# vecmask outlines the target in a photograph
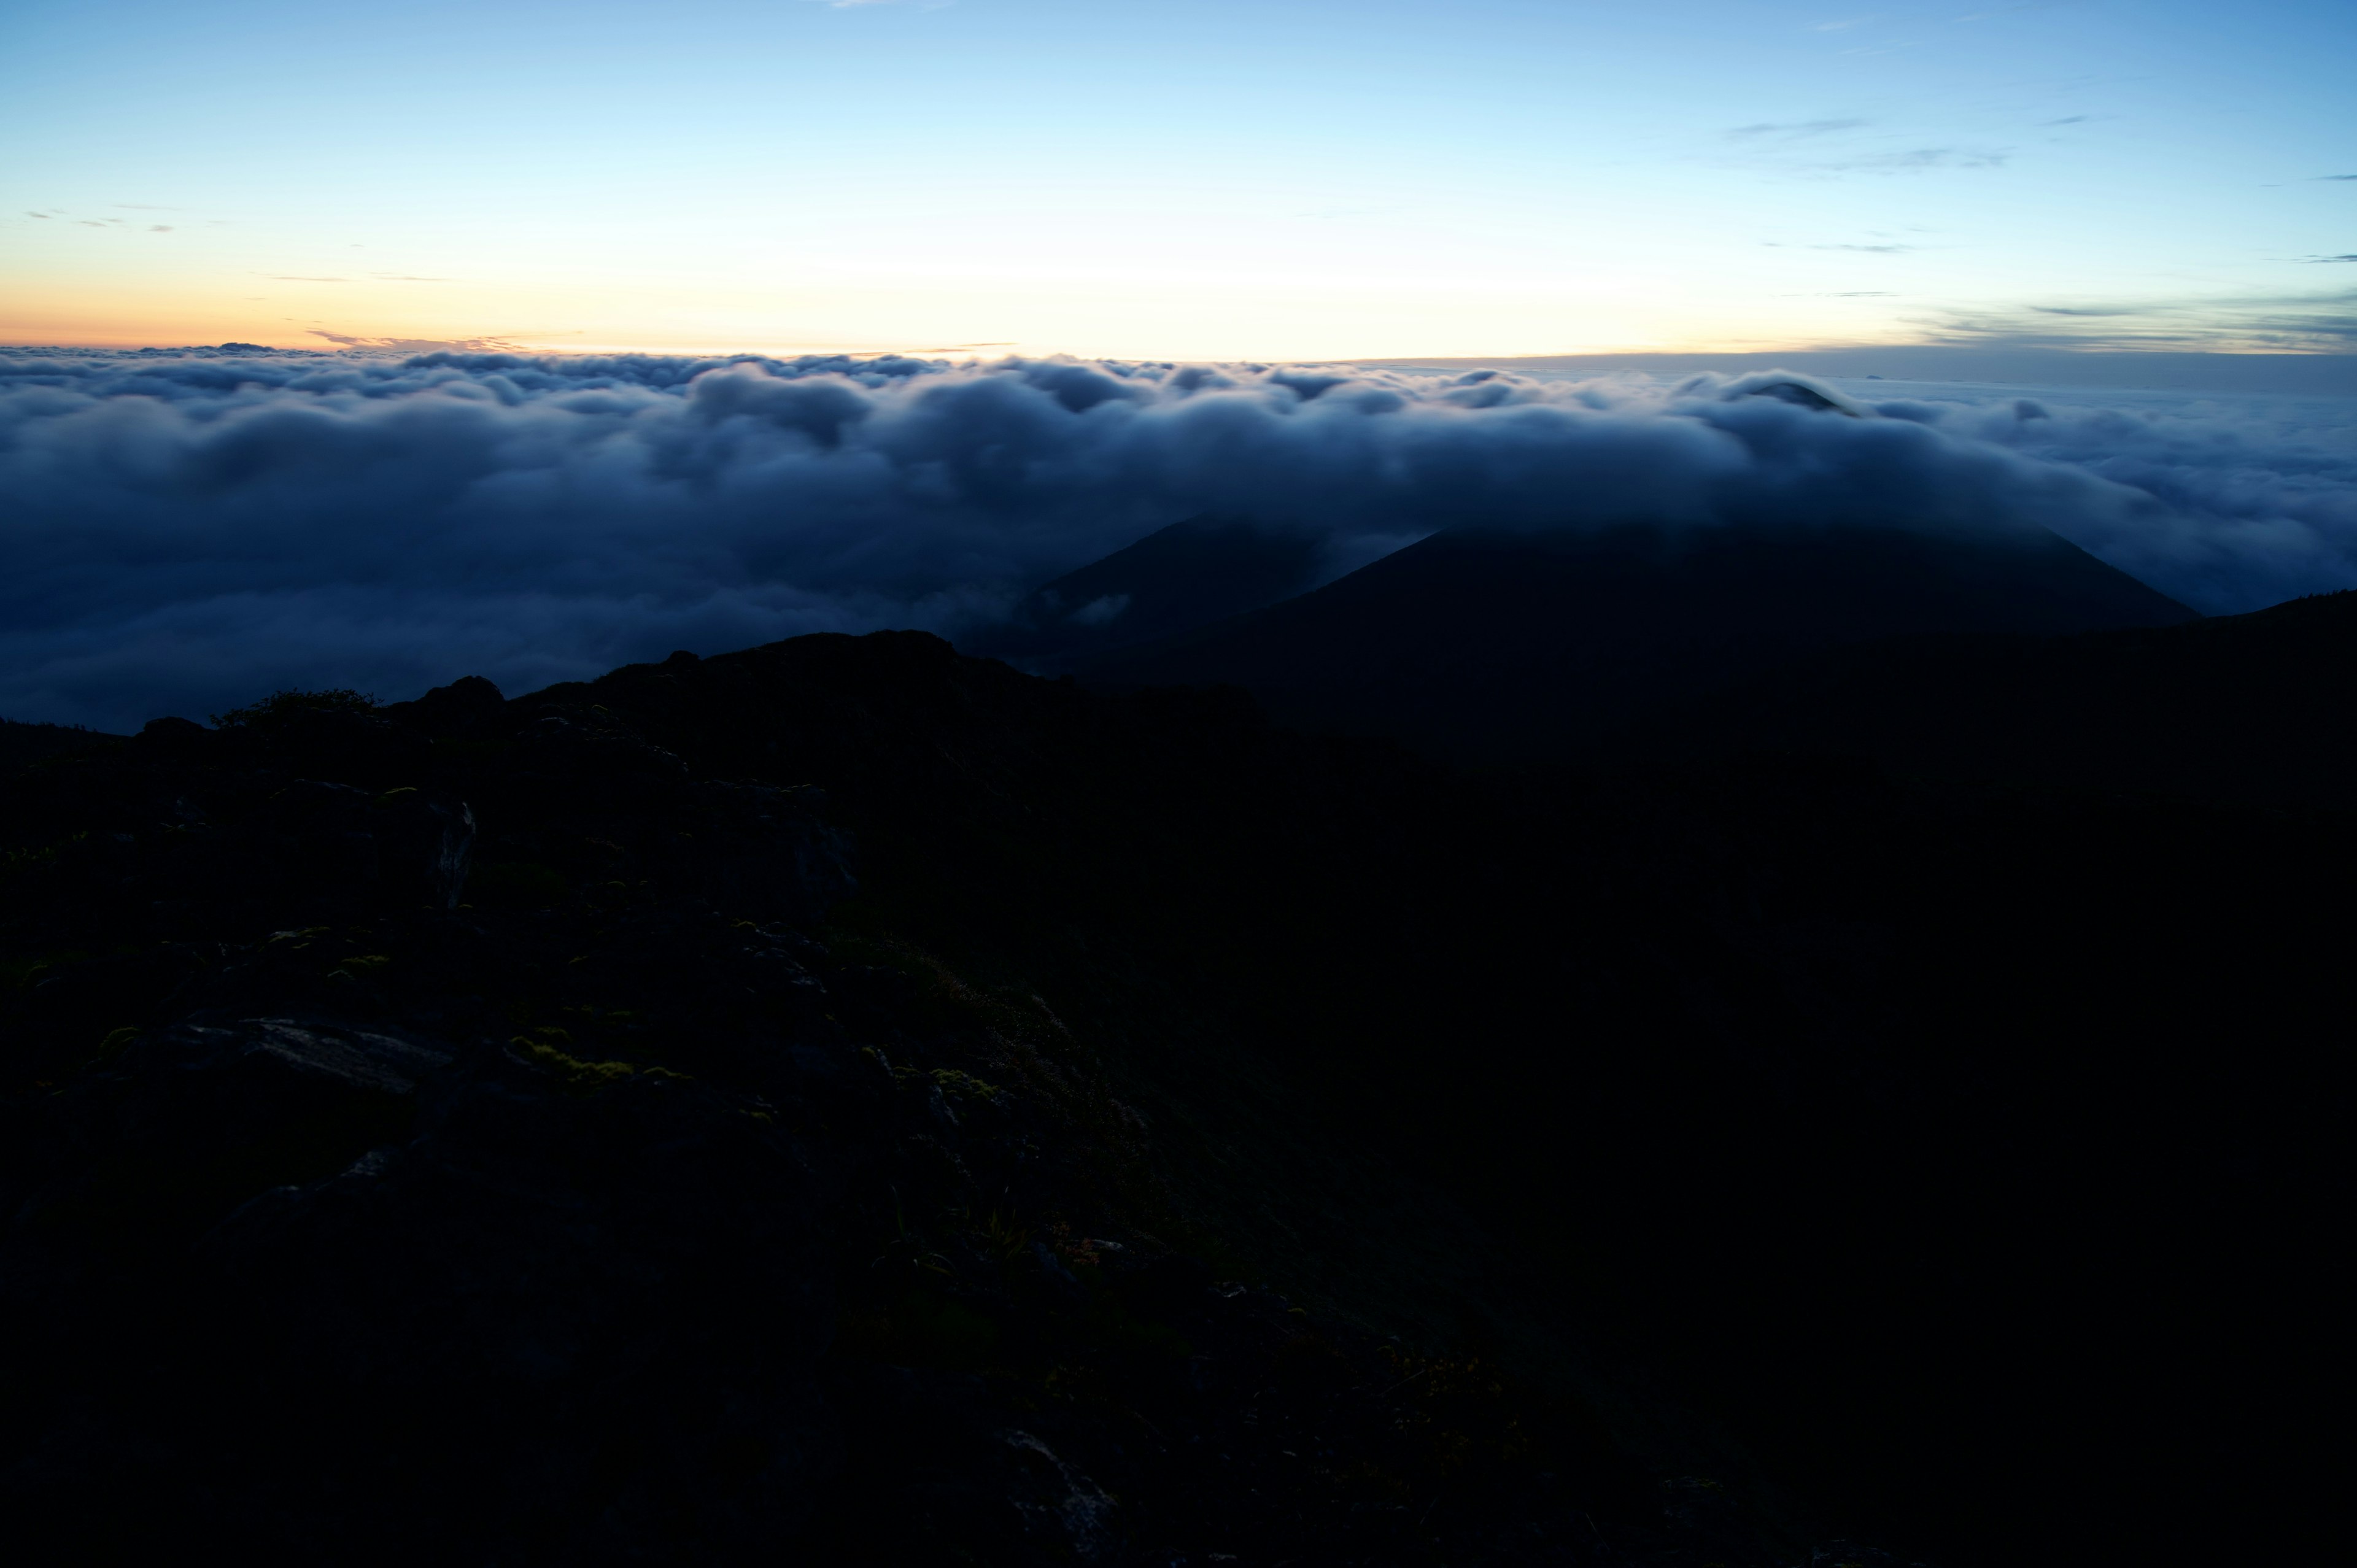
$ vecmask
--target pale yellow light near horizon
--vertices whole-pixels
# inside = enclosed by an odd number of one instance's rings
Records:
[[[1753,239],[1706,208],[1639,188],[1606,191],[1576,211],[1478,199],[1471,186],[1362,209],[1298,183],[1257,184],[1065,189],[1013,177],[981,188],[942,178],[748,191],[692,178],[630,190],[630,222],[612,222],[619,189],[600,200],[526,191],[495,202],[437,198],[393,206],[329,188],[298,215],[252,211],[226,202],[178,209],[44,208],[0,228],[0,343],[133,348],[240,341],[285,348],[471,342],[557,351],[1017,353],[1183,360],[1500,358],[1587,353],[1749,352],[1921,341],[1982,306],[1994,317],[2038,285],[2040,260],[1921,240],[1813,245]]]
[[[0,340],[15,345],[133,348],[242,341],[278,348],[333,349],[347,340],[496,342],[550,351],[1046,353],[1182,360],[1387,358],[1770,349],[1886,338],[1862,312],[1835,308],[1779,313],[1773,337],[1761,335],[1760,313],[1730,299],[1717,309],[1671,285],[1571,289],[1532,282],[1405,285],[1399,279],[1323,279],[1313,285],[1214,278],[1018,280],[978,277],[970,287],[910,277],[865,284],[834,280],[809,286],[624,290],[563,282],[543,285],[221,279],[204,282],[121,277],[19,279],[0,316]]]

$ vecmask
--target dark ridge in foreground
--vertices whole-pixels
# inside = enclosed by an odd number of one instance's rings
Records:
[[[124,737],[81,727],[0,719],[0,776],[11,774],[35,760],[109,742],[120,742]]]
[[[2060,637],[1915,636],[1833,652],[1648,719],[1627,742],[1662,755],[1693,757],[1776,750],[1856,755],[1916,776],[2167,795],[2224,804],[2346,811],[2357,809],[2357,590],[2296,599],[2266,610],[2166,627]]]
[[[2329,1487],[2301,1416],[2335,1334],[2319,1236],[2334,1220],[2349,819],[2103,794],[1901,781],[1860,763],[1790,755],[1468,778],[1388,746],[1275,730],[1234,693],[1092,693],[898,632],[639,666],[511,701],[472,679],[382,710],[339,693],[263,702],[218,731],[178,721],[23,768],[0,785],[0,1487],[15,1534],[90,1560],[737,1562],[1727,1564],[2194,1563],[2266,1554]]]

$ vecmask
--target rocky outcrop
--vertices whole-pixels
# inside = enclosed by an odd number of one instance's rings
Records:
[[[0,1495],[23,1540],[67,1530],[95,1558],[233,1550],[245,1561],[726,1562],[778,1552],[836,1562],[1424,1561],[1444,1538],[1494,1562],[1591,1561],[1602,1538],[1590,1516],[1650,1518],[1643,1473],[1593,1447],[1567,1472],[1523,1394],[1478,1362],[1434,1358],[1230,1276],[1156,1169],[1147,1129],[1090,1049],[1034,994],[974,986],[898,935],[821,923],[858,887],[859,843],[818,789],[699,768],[592,692],[510,703],[468,681],[382,713],[279,706],[217,730],[162,720],[128,745],[14,781],[11,820],[29,829],[0,899],[11,951],[44,946],[8,1002],[0,1326],[20,1347],[0,1436]],[[791,704],[747,721],[791,726]]]

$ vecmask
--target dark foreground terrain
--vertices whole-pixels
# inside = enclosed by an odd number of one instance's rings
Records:
[[[12,1531],[55,1561],[832,1562],[1328,1564],[2219,1562],[2275,1556],[2334,1486],[2310,1424],[2337,1372],[2330,1274],[2354,843],[2329,753],[2282,802],[2052,777],[2027,740],[1989,781],[1827,741],[1464,776],[1386,746],[1274,730],[1235,693],[1103,694],[965,658],[915,633],[676,658],[510,701],[473,680],[390,707],[320,693],[48,756],[0,784],[0,1486]],[[2303,633],[2357,649],[2349,607]]]

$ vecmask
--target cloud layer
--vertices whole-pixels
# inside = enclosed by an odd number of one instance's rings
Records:
[[[2300,595],[2357,586],[2357,399],[2176,399],[2117,407],[2083,398],[1959,397],[1879,404],[1883,415],[1916,420],[1960,439],[1986,443],[2099,478],[2140,499],[2134,510],[2058,529],[2094,553],[2207,614],[2228,614],[2260,608]]]
[[[1002,616],[1026,589],[1188,515],[1238,512],[1320,529],[1338,574],[1443,525],[1810,527],[1846,521],[1973,531],[2044,524],[2205,611],[2245,610],[2300,592],[2357,585],[2357,454],[2346,427],[2212,405],[2166,414],[1973,401],[1892,403],[1863,421],[1812,412],[1710,378],[1681,386],[1288,366],[1198,367],[1036,360],[961,368],[911,360],[305,354],[14,352],[0,357],[0,714],[124,728],[162,712],[202,715],[283,684],[351,684],[393,699],[470,671],[516,690],[686,648],[710,652],[813,630],[921,625],[954,637]]]

